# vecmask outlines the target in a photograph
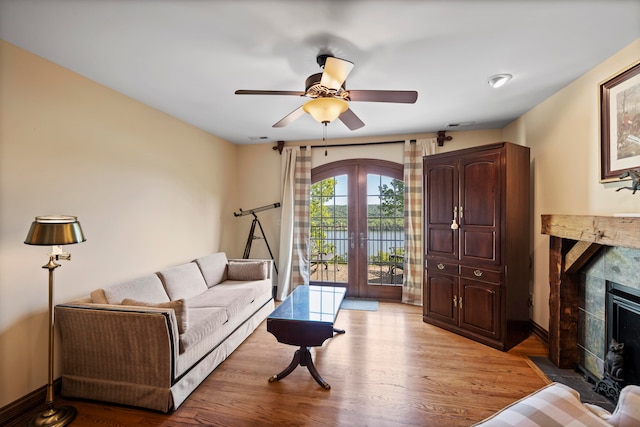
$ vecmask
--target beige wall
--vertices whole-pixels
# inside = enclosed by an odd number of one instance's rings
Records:
[[[229,143],[4,42],[0,43],[0,408],[44,385],[47,380],[47,271],[42,269],[50,248],[23,245],[28,229],[35,216],[56,213],[78,215],[87,239],[85,243],[66,247],[72,255],[72,261],[63,261],[55,273],[56,301],[60,302],[84,295],[99,287],[152,272],[215,251],[234,247],[237,223],[233,219],[233,210],[238,204],[237,147]]]
[[[549,318],[548,301],[549,294],[548,273],[548,253],[549,237],[540,233],[541,228],[540,215],[545,214],[568,214],[611,215],[615,213],[640,213],[640,197],[626,190],[615,192],[616,188],[623,186],[618,182],[604,184],[599,182],[600,159],[599,154],[599,85],[640,59],[640,38],[519,118],[503,129],[503,138],[530,147],[532,162],[532,178],[534,190],[533,211],[534,230],[533,239],[534,263],[533,280],[534,302],[532,319],[546,330]]]

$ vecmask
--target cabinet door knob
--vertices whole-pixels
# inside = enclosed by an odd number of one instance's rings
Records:
[[[457,296],[454,295],[453,300],[454,307],[457,308]]]
[[[474,272],[474,275],[477,277],[481,277],[483,275],[483,271],[478,269],[477,268]]]
[[[443,270],[445,267],[445,265],[441,263],[439,263],[438,262],[437,267],[439,270]]]

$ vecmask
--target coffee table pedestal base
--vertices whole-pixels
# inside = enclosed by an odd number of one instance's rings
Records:
[[[297,366],[306,366],[311,375],[316,381],[321,386],[326,390],[330,390],[331,386],[322,378],[315,367],[308,347],[304,346],[300,346],[300,348],[296,351],[290,364],[281,372],[269,378],[269,382],[273,382],[278,381],[284,378],[296,369]]]

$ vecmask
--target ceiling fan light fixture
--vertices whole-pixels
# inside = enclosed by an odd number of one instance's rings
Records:
[[[506,74],[498,74],[490,77],[488,81],[489,86],[493,88],[499,88],[501,87],[511,80],[513,76],[510,74],[508,74],[504,73]]]
[[[303,110],[310,115],[317,121],[321,123],[328,123],[332,122],[348,109],[348,102],[339,98],[321,97],[310,100],[303,105]]]

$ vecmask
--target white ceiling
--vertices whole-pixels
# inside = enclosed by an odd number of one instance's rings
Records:
[[[271,126],[306,101],[296,96],[233,95],[236,89],[289,90],[304,91],[305,78],[321,71],[315,60],[318,53],[327,52],[356,64],[347,81],[347,89],[417,90],[419,94],[416,104],[351,102],[350,107],[367,125],[353,132],[337,120],[327,128],[329,138],[396,135],[451,130],[450,123],[476,123],[455,129],[477,129],[502,127],[640,37],[640,0],[451,0],[447,1],[231,0],[0,0],[0,38],[209,132],[237,144],[262,142],[315,140],[322,139],[322,127],[307,114],[283,129]],[[492,89],[486,84],[489,76],[500,73],[512,73],[512,81],[500,89]]]

